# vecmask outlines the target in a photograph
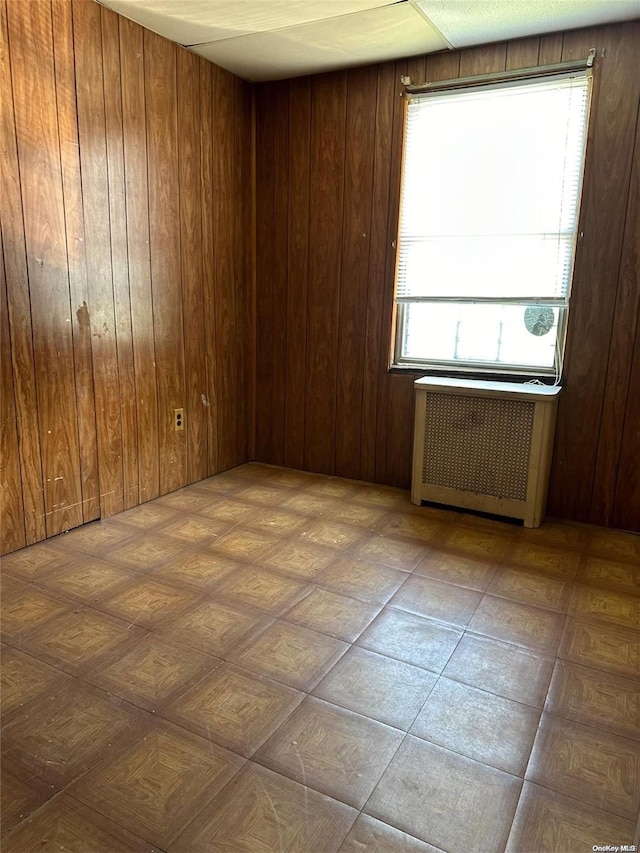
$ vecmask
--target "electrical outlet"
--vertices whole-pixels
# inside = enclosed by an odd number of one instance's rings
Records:
[[[174,430],[179,431],[184,429],[184,408],[178,408],[174,410]]]

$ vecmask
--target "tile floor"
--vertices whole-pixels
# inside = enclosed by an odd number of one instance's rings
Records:
[[[8,556],[2,560],[3,851],[73,850],[90,853],[138,850],[332,853],[450,852],[569,853],[603,845],[637,844],[640,797],[640,537],[552,521],[535,531],[451,511],[411,507],[407,492],[257,465],[246,465],[124,513]]]

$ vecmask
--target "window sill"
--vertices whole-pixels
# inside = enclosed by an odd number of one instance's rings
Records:
[[[442,369],[426,366],[391,364],[388,369],[387,373],[392,374],[413,376],[417,378],[426,376],[465,379],[475,379],[480,381],[525,382],[536,380],[545,385],[553,385],[555,381],[555,375],[531,373],[524,373],[516,371],[481,371],[461,369],[457,370],[449,369]]]

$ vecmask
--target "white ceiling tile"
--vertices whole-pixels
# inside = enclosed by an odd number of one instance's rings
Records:
[[[442,0],[410,0],[429,20],[452,45],[457,48],[516,38],[640,17],[640,0],[525,0]]]
[[[184,45],[193,45],[303,24],[392,4],[398,0],[100,0],[103,5],[172,40]]]
[[[247,79],[254,81],[272,80],[331,70],[441,50],[448,47],[440,36],[408,2],[351,14],[346,16],[271,32],[265,32],[199,46],[193,50],[211,61]]]
[[[256,80],[277,79],[431,52],[453,47],[463,47],[640,17],[640,0],[99,0],[103,5],[180,44],[191,46],[199,54],[247,79]]]

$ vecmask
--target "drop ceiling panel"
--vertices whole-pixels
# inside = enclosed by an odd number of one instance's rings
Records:
[[[640,0],[525,0],[441,0],[411,0],[455,48],[463,47],[588,26],[640,17]]]
[[[104,5],[130,19],[182,45],[194,45],[302,24],[393,4],[397,0],[100,0]]]
[[[198,53],[213,62],[251,81],[273,80],[415,55],[446,49],[447,45],[438,32],[407,2],[354,13],[349,15],[275,31],[258,33],[192,48]]]

